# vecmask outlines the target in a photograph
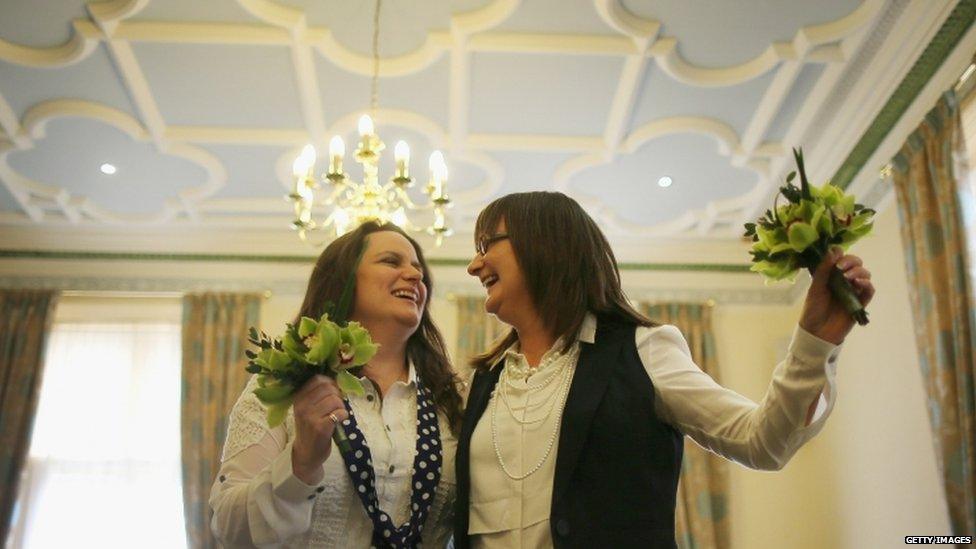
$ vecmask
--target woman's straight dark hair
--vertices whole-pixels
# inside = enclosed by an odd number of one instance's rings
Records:
[[[475,240],[492,235],[500,222],[504,219],[507,234],[525,278],[533,302],[545,326],[558,338],[564,338],[564,352],[573,344],[587,313],[593,313],[602,321],[617,321],[633,325],[652,326],[658,325],[639,313],[628,302],[621,287],[619,269],[608,241],[594,221],[575,200],[561,193],[540,191],[510,194],[495,200],[482,210],[476,222]],[[500,357],[504,351],[519,339],[513,328],[488,351],[473,358],[470,364],[479,369],[489,369]]]
[[[433,295],[433,285],[429,269],[419,244],[398,226],[388,223],[365,222],[354,230],[341,236],[329,244],[319,257],[311,274],[303,303],[295,320],[296,324],[302,316],[318,319],[323,313],[327,302],[337,303],[347,280],[357,266],[357,260],[367,243],[368,235],[382,231],[391,231],[403,235],[414,248],[423,272],[423,282],[428,290],[427,296]],[[459,432],[461,417],[461,399],[458,389],[459,381],[449,361],[443,337],[429,315],[429,297],[424,306],[419,327],[408,339],[406,352],[417,371],[419,376],[431,391],[436,405],[446,417],[453,432]],[[355,310],[354,298],[350,311]]]

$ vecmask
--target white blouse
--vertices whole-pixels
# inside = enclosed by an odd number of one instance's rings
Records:
[[[372,524],[353,488],[338,448],[333,444],[331,455],[323,465],[324,476],[320,486],[307,485],[293,474],[291,460],[292,444],[295,434],[293,410],[289,410],[285,423],[273,429],[268,427],[264,408],[251,391],[257,386],[253,375],[232,411],[220,469],[211,491],[210,504],[213,510],[212,531],[225,547],[300,547],[361,548],[371,546]],[[399,526],[410,516],[411,472],[416,452],[416,372],[411,364],[407,382],[395,382],[381,401],[373,384],[365,377],[360,377],[366,390],[365,396],[350,396],[350,404],[369,446],[376,475],[377,496],[381,507]],[[440,481],[422,534],[423,546],[444,547],[450,537],[456,488],[454,463],[456,442],[444,417],[439,417],[443,461]]]
[[[776,367],[764,398],[758,404],[716,383],[692,361],[688,344],[678,329],[669,325],[655,327],[638,327],[635,336],[637,351],[655,390],[655,410],[661,420],[672,425],[704,448],[751,468],[769,470],[781,469],[799,448],[821,430],[834,404],[837,347],[797,327],[785,360]],[[544,409],[533,411],[535,404],[544,401],[551,391],[559,391],[557,379],[542,389],[527,389],[545,382],[558,360],[558,342],[541,360],[539,368],[533,371],[515,347],[507,352],[503,367],[529,371],[526,380],[505,386],[504,400],[500,403],[503,375],[471,437],[471,483],[469,532],[473,547],[521,548],[552,546],[549,520],[558,438],[539,470],[523,479],[514,479],[503,471],[497,454],[513,476],[521,476],[537,465],[545,452],[560,412],[557,408],[543,422],[527,423],[544,415]],[[577,339],[590,344],[595,340],[596,317],[588,315]],[[806,423],[808,409],[820,395],[813,421]],[[575,373],[576,357],[571,358],[569,376]]]

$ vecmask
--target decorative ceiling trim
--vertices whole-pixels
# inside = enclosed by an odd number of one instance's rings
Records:
[[[960,0],[943,24],[878,114],[831,179],[833,184],[846,188],[864,167],[868,160],[955,47],[976,19],[976,0]]]
[[[733,219],[746,202],[745,198],[752,197],[756,188],[765,188],[766,171],[764,161],[747,161],[744,166],[757,174],[757,184],[749,191],[740,196],[722,200],[708,202],[704,208],[688,211],[676,218],[656,225],[646,226],[624,220],[597,195],[591,195],[581,188],[582,196],[571,189],[571,180],[585,170],[607,164],[613,161],[615,154],[611,151],[588,153],[569,159],[556,169],[553,176],[553,183],[556,190],[572,195],[606,226],[611,234],[627,234],[639,236],[652,236],[669,235],[694,229],[698,226],[700,233],[705,233],[718,219]],[[722,121],[707,117],[678,116],[652,121],[632,131],[615,150],[622,154],[633,154],[648,142],[661,137],[676,134],[693,134],[706,136],[715,140],[719,155],[733,157],[740,153],[739,138],[734,129]]]
[[[143,126],[129,114],[101,104],[83,100],[52,100],[37,104],[24,115],[23,128],[17,133],[25,138],[14,146],[0,147],[0,180],[25,209],[33,222],[44,221],[44,210],[56,211],[74,225],[80,223],[83,217],[108,224],[157,225],[173,219],[183,213],[191,220],[198,219],[196,204],[214,194],[226,184],[227,172],[218,159],[203,149],[184,143],[172,143],[160,152],[166,155],[182,158],[199,166],[206,172],[206,179],[201,185],[180,190],[174,199],[167,200],[159,212],[149,215],[122,214],[105,209],[83,196],[73,197],[65,188],[33,180],[18,173],[8,162],[8,156],[14,152],[32,149],[46,136],[47,124],[52,120],[60,118],[87,118],[117,129],[136,142],[148,141],[151,137]]]
[[[233,262],[295,264],[314,264],[318,256],[308,255],[258,255],[195,253],[165,253],[53,250],[32,250],[0,249],[0,259],[26,259],[100,261],[168,261],[191,262]],[[662,271],[666,272],[685,271],[720,273],[748,273],[751,265],[737,264],[694,263],[625,263],[618,263],[621,271]],[[426,258],[429,265],[443,267],[464,267],[470,263],[470,259],[458,258],[434,258]]]

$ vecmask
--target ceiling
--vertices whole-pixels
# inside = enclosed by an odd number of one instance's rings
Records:
[[[816,179],[833,175],[955,3],[948,0],[743,0],[703,3],[674,0],[473,0],[431,1],[383,0],[377,130],[389,147],[400,138],[412,144],[415,177],[426,177],[423,159],[436,147],[444,150],[451,173],[448,192],[456,202],[449,221],[458,233],[435,255],[469,257],[472,225],[481,207],[500,194],[529,190],[560,190],[578,199],[605,229],[624,261],[746,262],[740,226],[768,206],[778,181],[790,167],[790,147],[802,144]],[[266,253],[300,248],[289,227],[293,212],[286,201],[291,161],[306,141],[324,150],[335,133],[354,143],[357,118],[369,107],[373,2],[364,0],[108,0],[5,0],[0,6],[0,236],[4,248],[31,247],[24,234],[65,234],[47,247],[165,251],[222,251],[221,243],[249,235],[246,249]],[[669,256],[648,252],[651,244],[671,243]],[[112,177],[98,171],[103,162],[119,167]],[[392,158],[385,158],[380,175],[392,172]],[[656,184],[665,174],[674,180],[668,189]]]

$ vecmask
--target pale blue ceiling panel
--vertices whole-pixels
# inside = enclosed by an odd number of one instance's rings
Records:
[[[575,193],[599,197],[625,220],[643,225],[652,225],[672,220],[690,209],[704,208],[709,201],[731,198],[747,192],[757,183],[758,177],[753,171],[730,166],[728,158],[718,154],[715,140],[705,136],[689,134],[674,134],[652,140],[630,155],[619,155],[613,163],[585,169],[570,180],[570,189]],[[661,176],[670,176],[674,182],[667,188],[660,187],[657,182]]]
[[[72,21],[78,18],[88,18],[85,6],[88,2],[84,0],[4,0],[0,5],[0,39],[24,46],[39,47],[51,47],[60,45],[68,41],[73,34]]]
[[[132,47],[150,85],[162,116],[169,125],[190,125],[274,128],[304,128],[289,48],[247,45],[215,45],[137,43]]]
[[[413,111],[428,118],[447,130],[448,122],[449,78],[449,60],[446,55],[422,71],[404,76],[380,78],[378,104],[380,109],[388,108]],[[338,119],[351,113],[362,112],[369,108],[371,95],[371,77],[353,74],[337,67],[321,56],[316,55],[316,73],[326,122],[330,127]]]
[[[414,50],[424,43],[429,31],[450,31],[450,14],[470,11],[487,5],[489,0],[469,0],[446,2],[438,2],[407,0],[384,0],[381,12],[379,53],[384,57],[404,54]],[[350,50],[365,55],[371,55],[375,2],[362,0],[351,1],[347,0],[288,0],[280,3],[304,10],[310,26],[328,27],[337,41]]]
[[[136,111],[124,86],[104,45],[100,45],[85,59],[77,63],[60,68],[32,68],[0,61],[0,92],[20,119],[30,107],[47,100],[56,99],[78,99],[96,102],[112,107],[135,116]]]
[[[493,196],[488,197],[488,201],[503,195],[518,192],[553,190],[553,174],[559,166],[577,155],[569,153],[549,153],[506,151],[491,152],[491,156],[497,160],[504,166],[506,174],[501,190]]]
[[[120,213],[137,214],[148,214],[160,211],[165,199],[174,198],[181,189],[203,185],[207,173],[198,165],[182,158],[161,154],[148,142],[133,142],[128,136],[117,129],[93,120],[66,118],[49,121],[47,128],[47,136],[37,141],[35,148],[11,153],[9,159],[11,166],[21,174],[45,184],[63,187],[74,197],[88,197],[101,207]],[[105,175],[99,169],[104,162],[116,165],[117,173],[111,176]]]
[[[620,35],[600,19],[592,0],[534,0],[521,3],[512,15],[492,30],[503,32],[573,33],[607,35]]]
[[[469,128],[472,133],[517,133],[560,134],[576,136],[599,136],[603,133],[624,60],[618,57],[527,54],[517,56],[489,53],[472,54],[470,121]]]
[[[822,0],[818,1],[794,0],[749,0],[698,2],[663,0],[624,0],[624,4],[629,11],[643,18],[662,22],[661,35],[678,39],[678,51],[686,61],[705,67],[723,67],[744,63],[762,54],[773,41],[791,41],[801,27],[830,22],[848,15],[861,4],[861,0]]]
[[[766,141],[778,141],[782,140],[810,92],[816,84],[824,70],[824,65],[816,64],[807,64],[800,72],[796,79],[792,88],[776,116],[771,123],[766,135]],[[785,144],[789,146],[794,146],[799,144]]]
[[[271,146],[236,145],[225,145],[207,144],[201,146],[220,160],[227,170],[228,180],[226,185],[215,194],[212,198],[259,198],[283,196],[288,192],[279,181],[275,173],[276,161],[290,148]]]
[[[208,0],[204,1],[196,0],[155,0],[151,2],[132,19],[137,20],[175,22],[204,22],[250,24],[263,24],[264,22],[248,13],[237,0]]]
[[[630,127],[631,131],[647,123],[664,118],[678,116],[702,116],[716,119],[730,125],[741,138],[775,73],[771,71],[759,77],[737,85],[725,87],[702,87],[686,85],[673,79],[662,70],[652,63],[648,67],[635,104]]]

